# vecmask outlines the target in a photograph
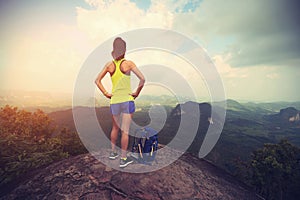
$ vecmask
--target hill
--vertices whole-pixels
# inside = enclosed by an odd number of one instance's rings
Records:
[[[294,126],[298,123],[290,123],[286,118],[289,114],[291,109],[282,108],[282,111],[274,112],[260,107],[248,106],[233,100],[227,100],[226,121],[221,135],[216,145],[207,158],[218,166],[232,173],[235,173],[235,159],[240,158],[243,160],[249,159],[251,154],[255,149],[263,147],[264,143],[276,143],[285,138],[295,145],[300,147],[300,141],[299,126]],[[189,108],[196,104],[199,105],[200,116],[199,127],[195,138],[188,151],[197,155],[209,125],[208,119],[211,115],[211,105],[207,103],[200,103],[188,101],[188,102],[173,107],[167,107],[168,116],[165,125],[159,134],[159,142],[162,144],[168,144],[174,137],[178,129],[180,120],[183,114],[190,123],[194,123],[195,118],[193,110]],[[76,132],[73,120],[72,109],[64,110],[51,113],[48,115],[53,118],[56,124],[67,127]],[[110,112],[108,107],[95,108],[101,126],[107,135],[109,135],[111,124]],[[142,107],[144,108],[134,114],[134,120],[137,124],[146,125],[149,123],[148,107]],[[289,126],[281,126],[276,123],[276,120],[268,120],[274,118],[278,119]],[[224,108],[219,107],[218,103],[214,103],[215,111]],[[214,125],[217,125],[219,118],[213,119]],[[83,110],[92,108],[80,107]],[[186,131],[189,135],[188,127]],[[284,116],[282,119],[278,116]]]
[[[256,103],[250,102],[242,104],[250,108],[258,108],[266,110],[273,112],[278,112],[283,108],[291,107],[295,107],[296,109],[300,110],[300,103],[299,101],[297,102],[278,102],[260,103]]]
[[[132,173],[124,172],[112,169],[104,165],[89,154],[83,154],[53,164],[35,173],[35,175],[29,178],[8,194],[2,197],[3,200],[18,199],[116,199],[199,199],[203,200],[214,199],[240,199],[247,200],[262,199],[246,186],[227,173],[217,168],[209,162],[200,159],[189,154],[185,154],[178,160],[164,168],[154,172],[146,173]],[[134,168],[144,167],[144,165],[134,164],[127,166]],[[158,161],[162,161],[161,157]],[[118,162],[117,160],[111,162]]]
[[[275,125],[279,127],[283,127],[298,126],[300,125],[300,121],[299,117],[300,111],[293,107],[286,107],[288,108],[281,109],[280,112],[272,115],[269,115],[265,116],[266,120]]]

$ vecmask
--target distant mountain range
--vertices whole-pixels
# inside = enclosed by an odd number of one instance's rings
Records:
[[[300,135],[299,110],[293,107],[280,108],[277,113],[278,104],[274,102],[274,106],[268,104],[267,109],[265,104],[255,104],[251,103],[243,104],[233,100],[227,100],[226,121],[221,135],[216,145],[206,158],[220,167],[234,173],[235,167],[234,159],[240,158],[244,160],[250,158],[251,153],[256,149],[261,147],[266,143],[276,143],[281,139],[285,138],[295,145],[300,146]],[[188,101],[188,102],[176,105],[175,107],[169,106],[165,106],[168,116],[165,124],[159,135],[159,142],[163,144],[167,144],[173,139],[177,132],[179,127],[180,121],[183,116],[191,123],[195,123],[196,117],[193,108],[199,107],[200,118],[198,130],[194,140],[188,150],[188,151],[197,155],[206,133],[210,124],[209,119],[211,115],[211,104],[207,103],[199,103]],[[76,131],[73,120],[72,109],[68,109],[49,113],[49,116],[54,119],[55,123],[60,126],[69,127],[71,130]],[[105,133],[109,136],[111,125],[111,115],[109,111],[109,107],[96,108],[96,113],[100,124]],[[134,115],[134,121],[142,126],[149,124],[149,105],[137,111]],[[211,126],[217,125],[219,119],[215,118]],[[223,103],[217,102],[213,104],[218,108],[216,110],[224,108],[217,107]],[[190,134],[188,123],[185,128],[186,134]],[[85,109],[94,109],[86,107],[80,107],[83,113]]]
[[[59,92],[54,93],[37,91],[32,91],[12,90],[0,90],[0,107],[2,107],[6,105],[15,106],[23,108],[26,108],[26,110],[34,110],[37,108],[39,108],[47,112],[49,112],[68,107],[70,108],[72,104],[72,98],[71,94],[63,93],[57,93]]]
[[[0,90],[0,107],[7,105],[15,106],[32,109],[39,108],[49,112],[72,107],[72,94],[70,93],[49,92],[35,91],[11,90]],[[300,101],[296,102],[281,102],[259,103],[248,102],[246,103],[240,103],[234,100],[229,99],[226,101],[228,110],[245,112],[252,111],[256,111],[260,113],[269,114],[279,112],[281,108],[293,107],[300,110]],[[145,106],[153,104],[158,104],[170,106],[175,106],[179,103],[183,103],[189,101],[190,97],[176,96],[177,97],[166,95],[155,96],[151,95],[141,95],[135,102],[140,105]],[[99,95],[95,97],[82,97],[80,101],[80,106],[97,106],[97,107],[109,105],[109,100]],[[216,104],[219,102],[214,102],[212,103]]]
[[[220,138],[217,144],[213,150],[208,156],[209,159],[219,166],[233,172],[235,171],[234,160],[238,158],[244,160],[249,159],[251,154],[255,149],[260,148],[266,143],[276,143],[283,139],[287,139],[295,145],[300,147],[300,134],[299,111],[299,105],[297,102],[289,104],[285,102],[265,103],[246,103],[242,104],[232,100],[227,100],[226,121]]]
[[[190,158],[197,156],[209,126],[214,126],[221,122],[218,117],[218,113],[216,113],[215,118],[211,119],[212,113],[220,111],[225,108],[223,107],[224,103],[227,105],[226,110],[226,119],[222,133],[217,143],[211,152],[205,158],[218,167],[223,169],[232,174],[236,173],[236,159],[246,160],[250,158],[251,153],[258,148],[260,148],[266,143],[276,143],[283,138],[287,139],[293,144],[300,147],[300,103],[296,102],[290,103],[286,102],[264,103],[240,103],[234,100],[227,100],[225,102],[201,103],[190,101],[173,105],[176,101],[172,102],[167,95],[159,97],[152,97],[148,99],[143,97],[137,107],[139,108],[133,117],[134,122],[142,126],[146,125],[150,122],[149,113],[149,108],[153,105],[167,102],[166,105],[162,104],[166,109],[167,115],[166,123],[163,128],[159,133],[159,143],[166,145],[175,137],[180,125],[180,120],[184,118],[188,123],[184,124],[184,129],[186,136],[191,134],[190,125],[195,123],[199,126],[195,138],[187,150],[195,156],[189,157]],[[55,124],[59,127],[64,127],[68,128],[72,131],[77,131],[73,119],[73,110],[84,113],[90,109],[95,109],[98,121],[108,138],[112,122],[109,107],[105,106],[97,107],[81,106],[76,108],[66,107],[53,108],[56,110],[49,113],[49,117],[53,119]],[[98,100],[94,98],[90,98],[87,106]],[[145,101],[145,104],[140,103]],[[214,110],[211,109],[214,105]],[[60,135],[60,132],[55,133]],[[37,107],[31,107],[32,109]]]

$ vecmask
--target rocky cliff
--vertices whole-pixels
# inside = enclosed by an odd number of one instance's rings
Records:
[[[245,200],[249,199],[260,199],[257,195],[244,185],[228,174],[205,160],[197,158],[190,154],[185,154],[173,163],[157,171],[146,173],[129,173],[109,168],[89,154],[83,154],[53,164],[43,169],[36,172],[34,176],[30,177],[9,193],[2,197],[0,199],[70,199],[116,199],[120,200],[135,199],[199,199],[203,200],[214,199],[241,199]],[[132,164],[127,167],[133,167],[137,168],[145,166],[140,164]]]

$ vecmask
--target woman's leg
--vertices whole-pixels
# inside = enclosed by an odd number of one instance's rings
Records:
[[[115,148],[117,139],[118,137],[118,133],[120,128],[119,123],[120,115],[112,115],[113,127],[112,125],[111,136],[111,143],[112,151],[115,152],[116,152]]]
[[[129,130],[132,118],[132,114],[127,113],[123,113],[122,119],[122,123],[121,132],[122,130],[121,143],[122,152],[121,156],[122,158],[126,158],[127,156],[127,151],[129,139]]]

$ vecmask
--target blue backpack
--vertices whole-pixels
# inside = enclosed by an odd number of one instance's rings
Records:
[[[144,128],[137,129],[135,132],[134,142],[133,143],[131,156],[135,159],[140,163],[151,165],[154,160],[156,161],[155,158],[157,152],[158,146],[158,135],[157,131],[149,127],[142,127]]]

